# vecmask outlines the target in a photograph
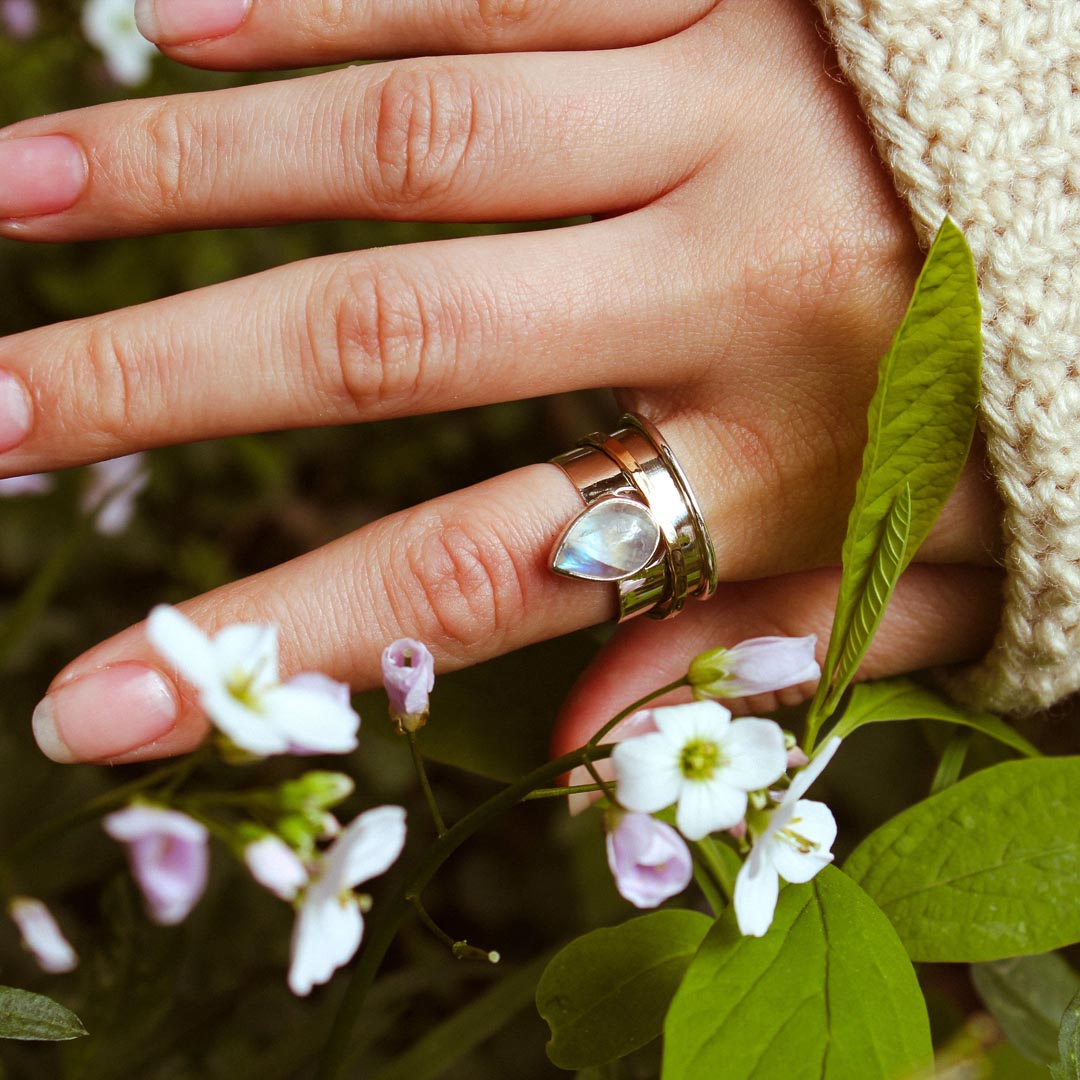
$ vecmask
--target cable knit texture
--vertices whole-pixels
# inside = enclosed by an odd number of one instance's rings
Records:
[[[922,241],[928,243],[946,212],[962,227],[976,258],[984,313],[984,386],[982,424],[1005,512],[1007,583],[1002,623],[991,653],[950,681],[951,692],[968,703],[1007,713],[1032,712],[1080,689],[1080,0],[817,0],[848,79],[855,88],[900,193],[908,200]]]

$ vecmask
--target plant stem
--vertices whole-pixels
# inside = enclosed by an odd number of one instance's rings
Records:
[[[424,924],[433,934],[436,938],[453,951],[455,940],[438,926],[424,906],[419,895],[415,894],[408,897],[408,901]]]
[[[603,787],[596,783],[585,784],[562,787],[536,789],[524,796],[522,801],[556,798],[578,793],[591,793],[603,791]]]
[[[693,844],[695,854],[699,856],[706,867],[710,875],[722,892],[729,903],[734,895],[734,880],[717,847],[717,843],[709,836]]]
[[[355,1024],[382,961],[407,914],[411,896],[418,895],[450,856],[481,827],[522,800],[529,792],[548,784],[558,776],[574,767],[609,756],[612,748],[587,745],[542,765],[507,787],[472,811],[450,828],[421,857],[412,874],[387,903],[380,918],[372,920],[372,929],[333,1022],[316,1073],[316,1080],[337,1080],[345,1067],[349,1044]]]
[[[675,681],[649,693],[631,704],[615,715],[598,730],[589,740],[586,744],[586,748],[593,748],[600,744],[601,740],[621,721],[655,699],[666,694],[689,684],[688,676],[684,676]]]
[[[70,530],[65,541],[53,551],[46,561],[39,568],[30,583],[20,596],[0,626],[0,665],[4,664],[15,645],[26,635],[27,629],[46,606],[58,587],[89,532],[88,518],[82,518],[78,524]]]
[[[435,797],[417,741],[416,733],[411,730],[406,733],[414,765],[423,793],[434,823],[438,837],[443,837],[448,830],[437,804]]]

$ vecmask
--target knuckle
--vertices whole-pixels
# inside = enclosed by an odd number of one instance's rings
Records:
[[[541,0],[455,0],[456,14],[460,23],[469,29],[473,36],[489,43],[496,41],[506,32],[537,20],[541,13]]]
[[[308,324],[312,355],[326,372],[324,380],[336,396],[344,395],[348,408],[364,416],[374,412],[391,413],[406,407],[414,411],[444,400],[446,386],[460,382],[463,357],[468,351],[480,356],[484,350],[471,345],[495,337],[496,307],[486,295],[459,284],[422,280],[387,261],[360,259],[341,263],[331,272],[329,284],[310,293]]]
[[[172,214],[181,207],[185,190],[197,186],[205,155],[203,150],[206,133],[195,125],[183,109],[167,104],[153,106],[147,117],[144,128],[148,146],[147,158],[140,167],[138,162],[132,161],[131,170],[139,170],[134,190],[143,192],[150,212],[156,216]]]
[[[446,201],[463,175],[492,157],[502,124],[493,99],[464,71],[421,64],[401,66],[370,88],[366,110],[374,142],[369,144],[367,167],[361,166],[366,184],[379,200],[391,205]]]
[[[420,535],[421,540],[406,547],[396,576],[407,610],[401,614],[409,620],[399,625],[416,626],[447,650],[467,657],[483,644],[485,653],[496,647],[508,629],[522,622],[526,607],[524,577],[518,559],[501,538],[498,529],[487,523],[471,521],[467,524],[428,511],[411,523],[410,535]]]
[[[437,331],[438,316],[424,289],[393,268],[371,264],[361,267],[345,264],[332,273],[331,282],[324,296],[316,302],[322,307],[329,303],[330,318],[308,319],[315,335],[321,337],[328,325],[332,335],[329,345],[315,344],[314,354],[332,357],[329,381],[340,389],[353,409],[362,413],[378,408],[390,410],[397,404],[415,401],[429,366],[437,366],[435,355],[443,350],[443,336]]]
[[[80,432],[93,431],[109,443],[124,443],[130,436],[133,425],[133,407],[138,398],[133,382],[135,368],[120,335],[107,324],[93,326],[87,334],[78,368],[73,374],[73,382],[78,388],[70,399],[79,403],[79,414],[74,420]]]

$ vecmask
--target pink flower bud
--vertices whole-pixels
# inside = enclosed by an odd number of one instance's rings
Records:
[[[391,716],[404,731],[415,731],[424,726],[429,708],[429,694],[434,684],[434,658],[426,646],[414,639],[399,639],[386,648],[382,656],[382,673],[384,686],[389,698]]]
[[[804,767],[809,763],[809,759],[803,750],[796,745],[787,750],[786,766],[788,770],[795,769],[800,769]]]
[[[291,902],[308,882],[308,873],[303,863],[291,847],[275,835],[269,833],[244,848],[244,861],[255,880],[281,899]]]
[[[729,834],[737,841],[742,841],[746,836],[748,829],[746,820],[744,819],[727,830]]]
[[[24,946],[32,953],[42,970],[48,973],[57,974],[70,972],[78,966],[78,956],[64,935],[54,917],[44,903],[36,899],[19,896],[13,898],[8,907],[9,914],[19,929]]]
[[[608,862],[618,890],[623,897],[639,908],[653,908],[686,888],[692,878],[692,857],[685,842],[675,829],[654,819],[649,814],[625,813],[606,839]]]
[[[766,693],[818,679],[821,671],[815,659],[816,636],[811,635],[801,638],[779,637],[762,637],[745,641],[729,649],[715,649],[699,655],[690,664],[688,676],[695,697],[699,699],[710,698],[726,699]]]
[[[132,873],[143,894],[150,919],[162,925],[176,925],[185,919],[205,889],[209,862],[206,827],[180,812],[146,804],[134,804],[105,817],[103,827],[112,838],[126,845]]]

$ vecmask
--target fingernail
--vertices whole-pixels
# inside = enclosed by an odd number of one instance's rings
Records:
[[[22,443],[30,430],[32,422],[32,408],[29,394],[18,377],[0,368],[0,453],[13,449]]]
[[[62,685],[45,697],[35,709],[32,719],[33,732],[39,747],[46,756],[59,763],[107,760],[137,749],[166,735],[175,724],[178,716],[178,699],[174,687],[157,671],[138,663],[119,663]]]
[[[62,135],[49,135],[0,140],[0,218],[18,218],[55,213],[65,210],[75,203],[85,187],[88,173],[86,160],[80,148],[72,139]]]
[[[177,45],[218,38],[235,32],[245,20],[251,0],[136,0],[135,17],[139,32],[154,44]]]

